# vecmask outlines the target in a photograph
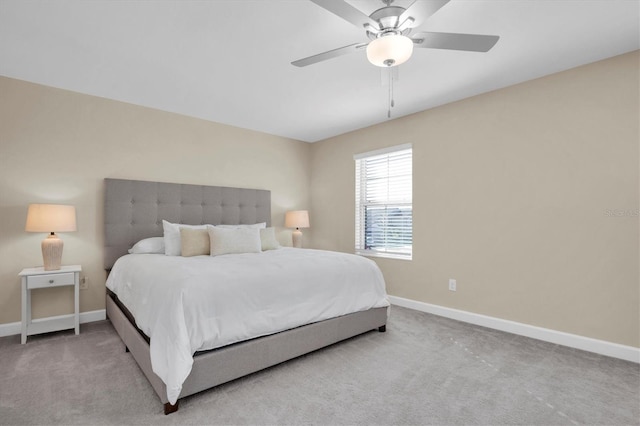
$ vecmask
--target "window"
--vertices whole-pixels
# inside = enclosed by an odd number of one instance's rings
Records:
[[[377,151],[354,155],[356,166],[356,254],[380,256],[408,259],[412,259],[412,146],[408,144]]]

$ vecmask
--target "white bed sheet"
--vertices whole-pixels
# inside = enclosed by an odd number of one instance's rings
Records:
[[[168,400],[173,404],[177,401],[184,381],[190,373],[195,351],[217,348],[237,342],[278,332],[303,325],[372,308],[389,306],[382,274],[374,262],[361,256],[320,250],[283,248],[259,253],[236,254],[212,257],[208,256],[184,257],[155,254],[128,254],[117,260],[106,283],[135,317],[137,326],[150,337],[150,352],[153,371],[166,383]]]

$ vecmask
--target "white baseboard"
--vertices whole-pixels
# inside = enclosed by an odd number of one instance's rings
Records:
[[[79,323],[87,323],[106,319],[106,309],[84,312],[79,313]],[[21,334],[21,322],[13,322],[15,323],[0,324],[0,337],[3,337],[12,335]],[[55,319],[60,318],[64,318],[72,316],[74,314],[65,315],[53,317],[51,317]],[[37,322],[38,318],[32,321]]]
[[[444,317],[485,327],[507,332],[544,341],[633,362],[640,363],[640,348],[633,347],[558,331],[474,313],[426,303],[394,296],[388,296],[391,303],[395,305],[433,314]]]

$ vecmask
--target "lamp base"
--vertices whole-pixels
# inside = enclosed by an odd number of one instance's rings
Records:
[[[47,271],[61,269],[61,262],[64,242],[53,233],[51,233],[48,237],[43,240],[41,245],[44,265],[44,270]]]
[[[297,229],[293,231],[292,236],[293,247],[298,248],[302,248],[302,232],[298,229]]]

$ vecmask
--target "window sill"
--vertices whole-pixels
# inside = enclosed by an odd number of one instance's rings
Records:
[[[355,254],[367,257],[376,257],[394,259],[399,260],[412,261],[412,255],[406,256],[408,255],[403,255],[390,253],[386,253],[376,252],[364,250],[355,250]]]

